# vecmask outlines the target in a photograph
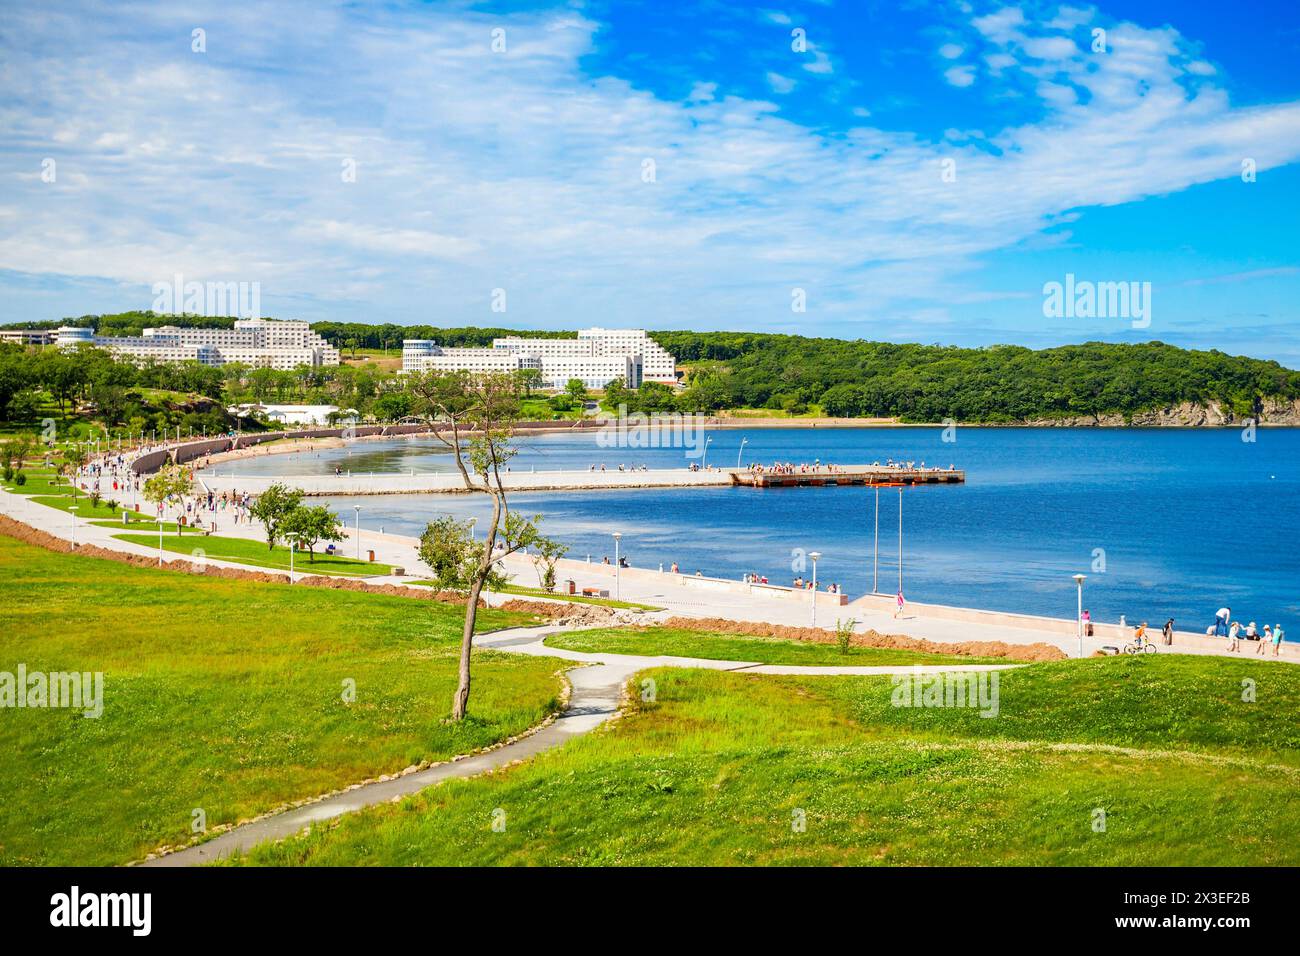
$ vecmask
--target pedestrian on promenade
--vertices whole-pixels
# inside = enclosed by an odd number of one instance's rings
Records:
[[[1272,628],[1266,624],[1263,633],[1263,639],[1258,642],[1257,651],[1257,655],[1263,655],[1265,650],[1266,645],[1270,644],[1273,640]]]
[[[1227,607],[1221,607],[1216,613],[1214,634],[1217,636],[1227,636],[1229,629],[1229,623],[1231,616],[1231,610]]]
[[[903,614],[905,606],[905,598],[902,590],[901,589],[897,592],[896,599],[896,610],[894,616],[895,619],[900,618]]]
[[[1174,623],[1174,619],[1168,619],[1162,630],[1163,637],[1163,641],[1166,646],[1172,645],[1173,641]]]
[[[1229,627],[1228,632],[1228,645],[1227,650],[1235,652],[1239,650],[1239,638],[1241,627],[1239,622],[1233,621]]]
[[[1093,636],[1093,627],[1089,609],[1085,609],[1082,613],[1082,622],[1084,634],[1089,637]]]
[[[1281,624],[1275,624],[1273,634],[1273,656],[1276,657],[1280,656],[1280,647],[1284,637],[1284,633]]]

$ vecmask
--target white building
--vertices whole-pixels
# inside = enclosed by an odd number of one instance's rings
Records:
[[[579,379],[589,388],[603,388],[616,378],[622,379],[628,388],[638,388],[643,381],[675,382],[675,358],[647,336],[643,330],[609,330],[595,328],[579,331],[576,338],[528,338],[513,336],[494,339],[492,348],[441,348],[430,340],[405,340],[403,344],[403,371],[441,370],[506,371],[538,369],[545,387],[562,388],[572,379]]]
[[[90,344],[107,349],[117,355],[140,361],[171,362],[196,361],[205,365],[218,366],[236,362],[250,366],[289,370],[302,366],[338,366],[340,353],[319,335],[311,331],[307,321],[258,319],[236,320],[232,329],[218,329],[183,327],[170,325],[144,329],[141,337],[96,336],[93,329],[65,327],[58,330],[57,344],[62,347]]]
[[[286,405],[264,404],[245,404],[230,407],[227,411],[232,415],[246,417],[253,414],[272,422],[285,425],[325,426],[331,424],[330,414],[342,412],[335,421],[355,422],[357,413],[354,409],[341,409],[333,405]]]
[[[436,370],[441,371],[466,370],[477,372],[515,372],[527,369],[540,369],[541,365],[536,356],[489,348],[442,348],[432,340],[403,340],[403,372]]]
[[[37,345],[42,346],[56,343],[58,339],[58,330],[46,329],[18,329],[6,330],[0,329],[0,342],[12,343],[23,345]]]

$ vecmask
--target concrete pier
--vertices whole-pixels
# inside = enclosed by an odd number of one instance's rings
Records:
[[[819,467],[790,473],[753,472],[748,469],[713,469],[693,472],[689,468],[616,471],[565,470],[549,471],[513,471],[503,474],[503,484],[508,491],[613,490],[745,486],[762,488],[779,487],[896,484],[963,483],[965,472],[904,469],[873,465]],[[277,482],[301,489],[308,496],[463,493],[467,492],[459,472],[421,473],[344,473],[339,475],[239,476],[237,463],[230,463],[230,470],[200,471],[196,476],[203,487],[215,493],[238,491],[258,495]]]

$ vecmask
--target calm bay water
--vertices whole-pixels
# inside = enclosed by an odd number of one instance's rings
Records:
[[[734,465],[743,438],[745,462],[808,461],[863,463],[892,457],[966,469],[967,485],[903,489],[903,589],[910,600],[1071,617],[1075,610],[1074,572],[1086,573],[1085,602],[1096,620],[1176,620],[1180,629],[1204,629],[1224,603],[1243,621],[1282,623],[1294,640],[1300,632],[1300,429],[1260,429],[1251,443],[1236,430],[1079,429],[957,429],[955,443],[943,443],[940,428],[757,429],[710,431],[709,463]],[[795,550],[820,551],[819,582],[838,581],[851,597],[871,589],[875,492],[864,488],[772,489],[718,488],[516,494],[511,507],[544,516],[544,530],[571,546],[571,558],[613,556],[612,531],[623,532],[622,549],[634,566],[679,563],[683,572],[735,578],[749,570],[789,584]],[[331,474],[336,466],[355,471],[450,470],[450,458],[435,442],[399,440],[293,455],[280,455],[220,466],[237,474]],[[685,467],[683,449],[604,449],[588,434],[525,437],[514,469],[585,469],[593,463]],[[416,535],[435,514],[489,515],[483,496],[429,495],[330,499],[350,526],[358,503],[363,526]],[[898,582],[899,492],[880,491],[880,591],[892,593]],[[1104,555],[1104,572],[1093,568]]]

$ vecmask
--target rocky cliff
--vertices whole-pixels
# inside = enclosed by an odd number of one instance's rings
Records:
[[[1203,404],[1185,402],[1177,405],[1135,413],[1127,418],[1121,414],[1091,415],[1027,420],[1026,425],[1042,427],[1126,427],[1194,427],[1243,426],[1248,416],[1239,416],[1215,403]],[[1300,426],[1300,399],[1267,398],[1258,403],[1254,417],[1259,425],[1285,425]]]

